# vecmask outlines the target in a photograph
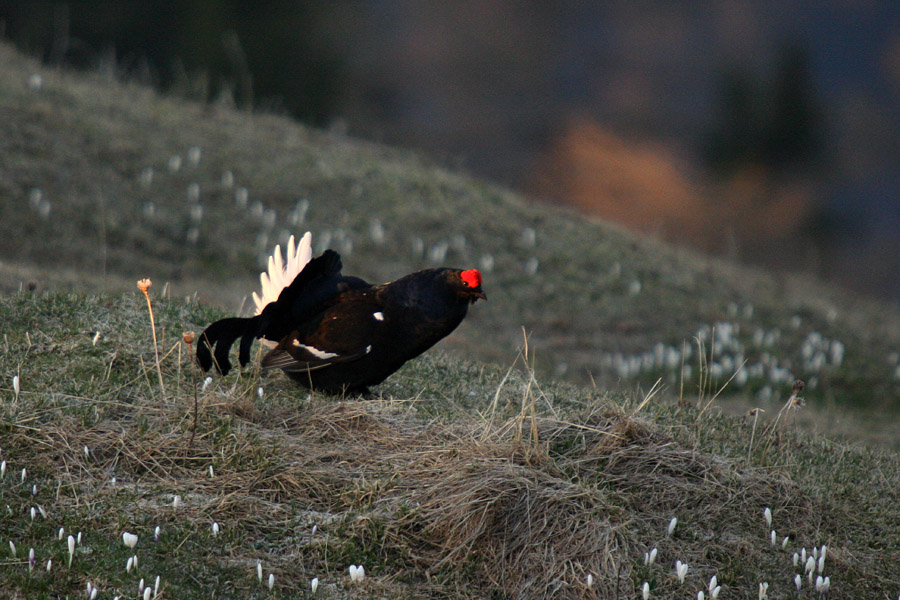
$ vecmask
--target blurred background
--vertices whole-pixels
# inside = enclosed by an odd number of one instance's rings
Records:
[[[475,2],[428,3],[409,0],[356,2],[199,0],[80,2],[0,0],[0,35],[52,65],[103,70],[199,101],[287,113],[306,123],[420,151],[436,161],[508,185],[541,200],[570,205],[580,211],[713,254],[764,267],[806,272],[855,290],[897,302],[900,298],[900,9],[892,1],[824,0],[817,2],[770,0],[665,3],[625,0],[601,3],[486,0]]]

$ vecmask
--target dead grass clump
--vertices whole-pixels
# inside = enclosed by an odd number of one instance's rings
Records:
[[[683,446],[642,419],[607,405],[597,405],[566,421],[532,415],[490,420],[460,416],[453,422],[426,422],[390,401],[339,401],[314,397],[298,411],[272,398],[260,403],[251,392],[235,388],[227,394],[215,393],[215,406],[206,406],[191,444],[193,396],[159,407],[153,394],[136,404],[118,404],[114,419],[87,425],[78,417],[61,417],[26,435],[51,458],[46,464],[75,496],[114,504],[117,491],[107,483],[112,474],[137,494],[136,504],[165,518],[175,519],[170,497],[177,493],[187,501],[177,516],[205,531],[212,520],[241,530],[246,545],[287,537],[287,542],[267,549],[266,564],[280,565],[279,578],[302,578],[365,561],[370,576],[385,584],[395,577],[405,584],[492,590],[512,598],[571,598],[632,596],[647,574],[639,571],[641,555],[659,545],[660,562],[688,561],[698,572],[706,564],[711,574],[721,568],[714,556],[758,556],[768,547],[760,524],[763,506],[772,506],[783,522],[804,523],[810,509],[797,490],[776,477],[754,472]],[[665,537],[665,525],[675,515],[692,532],[676,541]],[[303,514],[312,512],[328,543],[311,541]],[[246,421],[227,409],[228,402],[247,402],[248,393],[255,401]],[[296,567],[298,550],[303,555],[304,573]]]
[[[576,597],[584,593],[587,573],[594,574],[596,590],[612,593],[629,545],[619,511],[609,503],[603,493],[560,478],[545,472],[498,457],[460,455],[442,465],[425,470],[402,473],[408,477],[413,476],[417,484],[409,487],[403,499],[417,509],[397,524],[407,530],[411,524],[433,551],[429,573],[448,567],[459,567],[474,559],[483,564],[482,575],[494,586],[507,591],[514,597]]]

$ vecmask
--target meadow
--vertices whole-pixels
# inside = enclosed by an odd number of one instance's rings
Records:
[[[817,598],[851,598],[895,598],[900,593],[897,441],[891,427],[900,385],[898,309],[796,276],[761,272],[690,252],[527,199],[406,152],[303,126],[276,115],[235,111],[226,100],[204,106],[118,80],[114,67],[83,74],[48,69],[0,44],[0,290],[0,461],[0,596],[18,598],[92,597],[245,598],[642,598],[695,598]],[[489,297],[450,338],[378,387],[374,398],[339,398],[303,392],[280,374],[261,376],[254,368],[209,380],[195,368],[184,334],[240,311],[272,246],[308,229],[318,249],[333,247],[344,255],[345,272],[381,282],[435,263],[480,268]],[[804,402],[790,395],[795,378],[805,380]],[[146,298],[134,284],[145,277],[154,280]]]

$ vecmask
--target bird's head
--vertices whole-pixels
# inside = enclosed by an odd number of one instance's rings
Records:
[[[482,289],[482,277],[480,272],[476,269],[462,270],[458,274],[459,279],[458,288],[458,294],[473,304],[477,299],[487,300],[486,295]]]

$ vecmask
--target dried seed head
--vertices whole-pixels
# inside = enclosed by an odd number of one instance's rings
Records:
[[[193,331],[187,331],[183,333],[183,342],[189,345],[193,343],[195,335]]]
[[[138,280],[137,287],[145,294],[147,294],[149,289],[152,285],[152,281],[148,278]]]

